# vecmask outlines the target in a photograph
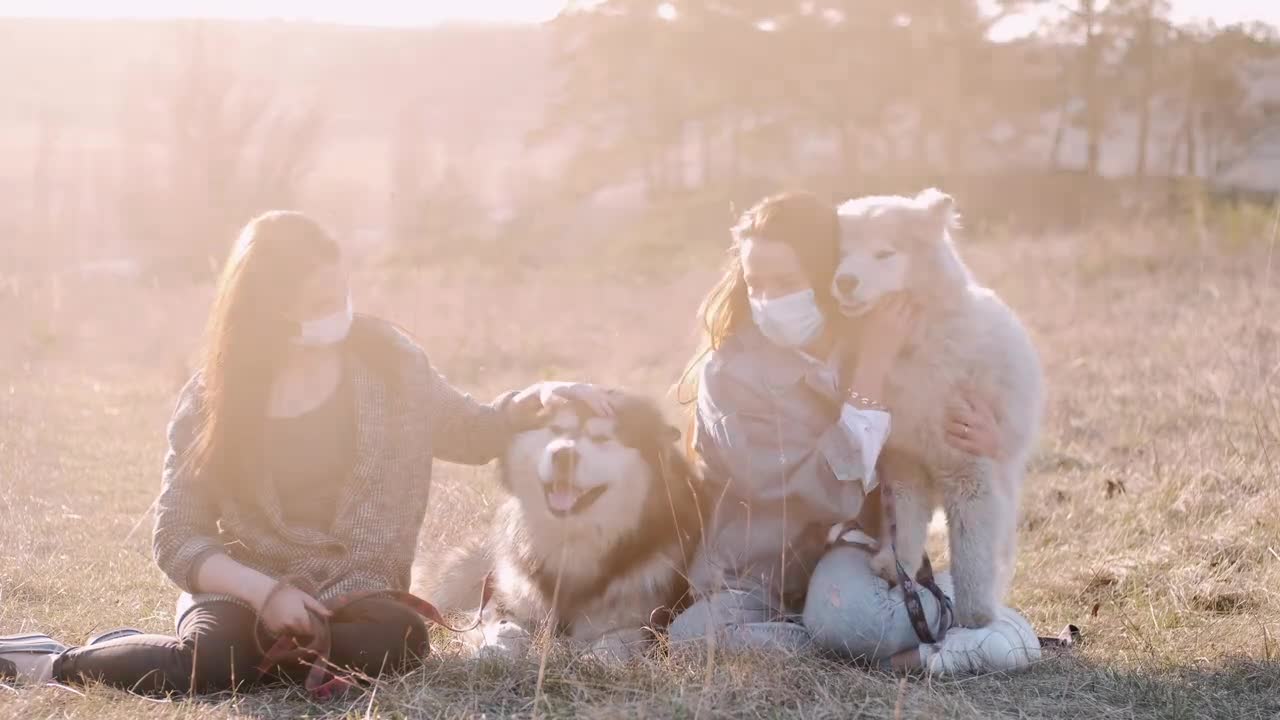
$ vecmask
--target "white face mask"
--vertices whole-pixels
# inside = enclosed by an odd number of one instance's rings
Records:
[[[815,341],[824,329],[825,319],[817,304],[815,291],[811,289],[772,299],[751,299],[750,303],[754,322],[766,338],[777,345],[794,348],[803,347]]]
[[[299,335],[292,341],[297,345],[309,347],[316,347],[336,344],[341,342],[347,338],[353,321],[353,308],[350,293],[346,300],[345,308],[325,317],[313,319],[301,322]]]

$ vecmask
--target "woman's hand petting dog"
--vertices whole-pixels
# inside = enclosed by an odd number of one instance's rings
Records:
[[[505,407],[510,423],[518,430],[526,430],[537,426],[541,422],[543,410],[565,403],[579,403],[589,409],[592,414],[602,417],[612,417],[614,413],[613,398],[608,390],[588,383],[556,382],[547,381],[534,384],[517,394]]]
[[[851,346],[853,353],[850,377],[847,390],[852,391],[876,401],[882,400],[885,382],[895,360],[919,324],[919,308],[904,291],[887,296],[879,302],[864,316],[851,320],[856,340]]]
[[[854,354],[854,361],[859,366],[878,370],[887,369],[902,350],[919,324],[920,308],[907,292],[901,291],[888,294],[863,315],[845,321],[855,341],[850,347]]]
[[[598,386],[586,383],[542,382],[541,398],[543,407],[552,407],[562,403],[580,403],[588,408],[594,415],[602,417],[613,417],[615,410],[613,397],[610,391]]]
[[[959,395],[949,405],[945,422],[945,435],[947,442],[956,448],[980,457],[999,459],[1001,454],[998,418],[992,405],[972,390],[967,388],[961,390]]]

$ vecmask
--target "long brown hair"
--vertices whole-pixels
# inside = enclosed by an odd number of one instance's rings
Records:
[[[214,482],[231,483],[231,491],[243,490],[254,481],[254,467],[260,456],[262,430],[266,414],[266,405],[277,364],[291,338],[299,331],[298,323],[286,317],[285,309],[298,294],[303,281],[315,270],[340,258],[340,246],[319,224],[299,211],[270,211],[252,219],[243,229],[222,272],[206,329],[201,367],[204,412],[203,423],[189,462]]]
[[[813,193],[805,191],[789,191],[764,198],[742,214],[732,229],[728,260],[723,273],[699,306],[700,342],[676,385],[679,403],[690,406],[690,430],[697,396],[701,364],[711,352],[716,351],[746,322],[751,322],[747,288],[742,265],[742,243],[751,238],[761,238],[784,243],[792,247],[817,296],[818,303],[825,313],[831,313],[833,301],[826,289],[830,286],[838,260],[839,227],[836,208]],[[694,434],[690,431],[685,438],[691,448]]]

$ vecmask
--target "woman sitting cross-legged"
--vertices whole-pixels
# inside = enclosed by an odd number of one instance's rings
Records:
[[[513,433],[534,424],[544,400],[555,394],[589,403],[606,402],[604,395],[585,385],[536,385],[486,406],[455,390],[433,368],[420,347],[391,323],[352,312],[347,275],[338,244],[316,223],[300,213],[276,211],[248,223],[224,270],[209,322],[204,364],[183,390],[168,429],[169,446],[157,508],[153,553],[160,568],[180,589],[175,637],[120,630],[70,649],[41,634],[0,638],[0,673],[32,681],[99,682],[142,693],[211,692],[284,676],[299,678],[308,671],[302,657],[260,677],[256,669],[279,637],[294,638],[303,646],[323,630],[329,639],[329,663],[371,676],[405,669],[428,650],[424,619],[385,591],[407,591],[417,538],[427,505],[433,458],[469,464],[486,464],[502,450]],[[332,611],[333,599],[355,595],[363,598]]]

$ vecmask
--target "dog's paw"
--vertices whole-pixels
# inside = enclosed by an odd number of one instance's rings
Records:
[[[607,664],[625,663],[643,653],[644,649],[653,638],[647,631],[638,629],[617,630],[606,633],[591,643],[587,652],[588,656]]]
[[[632,649],[624,643],[606,638],[593,644],[587,652],[587,656],[607,665],[625,664],[631,659],[634,653]]]
[[[983,628],[992,623],[995,618],[994,610],[987,607],[981,607],[970,604],[963,604],[957,603],[955,610],[955,624],[960,627],[974,629]]]
[[[519,625],[508,620],[501,620],[485,626],[483,644],[477,649],[477,656],[481,658],[511,658],[523,656],[527,654],[532,644],[532,635],[525,629]]]

